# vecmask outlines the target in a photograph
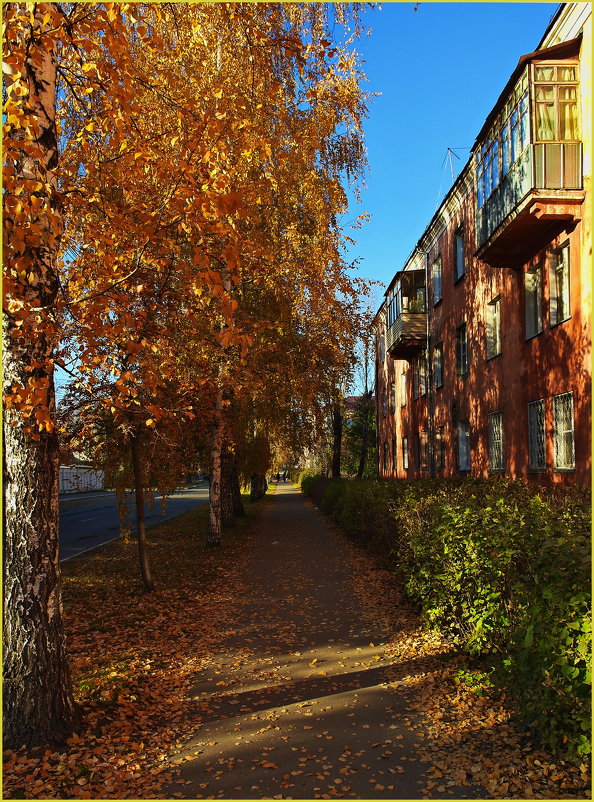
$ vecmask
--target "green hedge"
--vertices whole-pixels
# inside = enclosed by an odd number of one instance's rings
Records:
[[[448,634],[467,654],[488,656],[495,669],[494,678],[506,686],[526,726],[546,745],[580,756],[589,752],[591,669],[591,605],[590,584],[591,522],[589,493],[579,490],[538,490],[520,481],[475,479],[419,481],[334,480],[312,475],[305,477],[301,488],[350,535],[391,560],[410,598],[421,606],[423,619],[430,626]]]

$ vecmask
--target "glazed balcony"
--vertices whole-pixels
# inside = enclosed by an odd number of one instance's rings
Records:
[[[581,216],[581,206],[585,197],[582,180],[582,145],[579,141],[558,143],[531,143],[476,214],[476,231],[477,257],[496,267],[519,267],[549,241],[568,226],[577,223]]]
[[[410,360],[421,350],[426,347],[426,328],[427,324],[426,307],[426,278],[424,269],[408,269],[398,273],[387,294],[387,350],[392,359],[399,359]]]
[[[523,57],[478,137],[473,150],[476,168],[477,204],[476,219],[476,257],[496,267],[519,267],[565,229],[570,229],[581,219],[581,206],[584,200],[582,158],[582,145],[579,135],[579,73],[576,59],[580,43],[578,39]]]

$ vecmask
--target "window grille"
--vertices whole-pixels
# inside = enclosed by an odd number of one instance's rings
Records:
[[[436,428],[436,434],[437,468],[441,470],[445,469],[446,465],[446,454],[445,431],[445,427],[441,426]]]
[[[468,360],[467,343],[466,324],[462,324],[457,330],[456,343],[456,349],[457,369],[458,375],[465,375],[468,371]]]
[[[559,470],[573,470],[575,466],[573,407],[573,392],[553,396],[554,431],[555,468]]]
[[[489,415],[489,450],[490,470],[493,472],[503,472],[504,468],[503,420],[503,414],[500,410]]]
[[[426,470],[428,467],[428,431],[423,431],[419,433],[419,468]]]
[[[459,471],[466,471],[470,470],[470,446],[469,441],[470,437],[469,422],[465,421],[460,421],[458,424],[458,451]]]
[[[534,471],[543,471],[546,467],[546,450],[545,419],[544,400],[541,399],[528,404],[529,442],[529,470]]]

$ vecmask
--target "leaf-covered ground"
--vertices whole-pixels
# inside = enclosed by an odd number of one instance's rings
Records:
[[[76,696],[84,710],[84,727],[64,748],[4,753],[4,798],[294,798],[550,798],[590,798],[586,767],[576,767],[536,749],[516,730],[502,700],[488,693],[480,697],[454,679],[461,665],[446,642],[422,629],[414,611],[404,602],[391,575],[337,532],[292,488],[281,486],[275,496],[263,502],[262,515],[232,527],[220,552],[204,550],[205,509],[198,509],[151,530],[151,559],[159,590],[154,596],[143,593],[138,580],[134,544],[113,544],[90,558],[68,563],[64,569],[68,640]]]

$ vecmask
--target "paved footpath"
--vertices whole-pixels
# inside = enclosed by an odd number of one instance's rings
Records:
[[[322,798],[405,799],[426,798],[426,767],[417,756],[417,734],[423,722],[407,705],[406,690],[400,689],[398,680],[427,670],[422,657],[399,661],[387,647],[395,633],[374,627],[354,591],[355,567],[345,559],[345,545],[331,530],[323,515],[292,486],[279,485],[263,516],[244,580],[245,596],[240,599],[234,627],[223,634],[220,651],[205,662],[194,691],[198,716],[203,720],[199,736],[187,744],[180,755],[181,781],[166,790],[172,796],[188,798],[260,799],[265,798],[307,799]],[[489,796],[480,788],[451,784],[440,793],[434,788],[430,798],[484,798]]]

